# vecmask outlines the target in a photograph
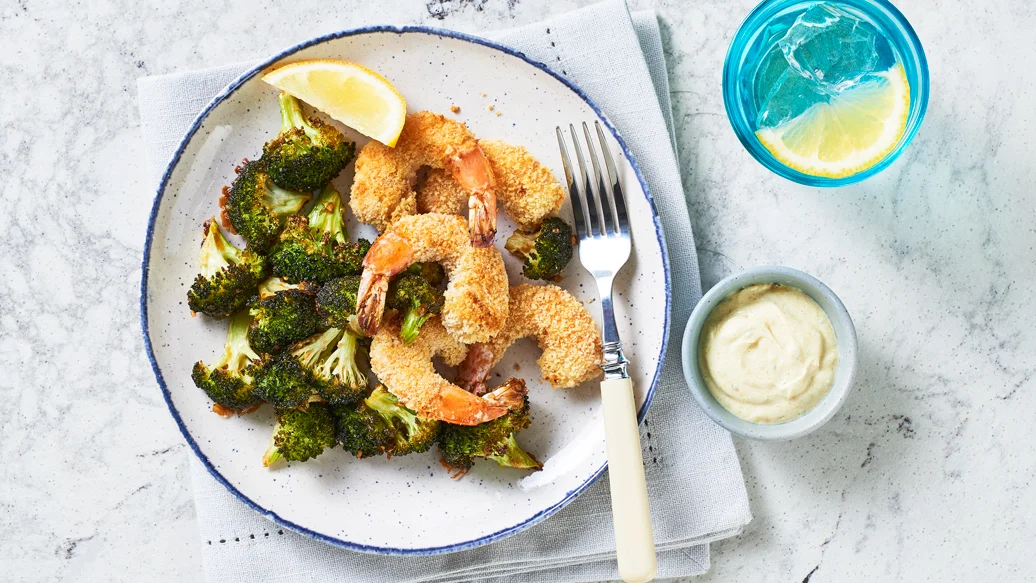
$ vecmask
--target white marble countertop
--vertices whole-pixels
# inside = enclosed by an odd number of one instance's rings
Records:
[[[631,5],[658,9],[666,45],[684,179],[706,287],[730,272],[761,264],[785,264],[813,273],[837,291],[855,318],[861,349],[859,378],[852,396],[836,419],[810,437],[779,445],[737,441],[755,518],[741,536],[713,545],[712,571],[700,581],[805,581],[1034,580],[1036,569],[1031,553],[1036,537],[1036,422],[1036,309],[1027,286],[1036,280],[1036,175],[1030,133],[1036,125],[1036,7],[1018,0],[899,0],[926,48],[933,76],[927,119],[914,143],[890,169],[860,185],[831,192],[801,187],[769,174],[741,148],[724,116],[719,71],[729,40],[756,0],[641,1]],[[427,24],[474,31],[531,22],[590,2],[586,0],[444,0],[397,2],[303,0],[275,7],[273,2],[176,0],[151,3],[120,0],[8,0],[0,5],[0,274],[0,451],[5,462],[0,481],[0,579],[22,581],[202,581],[200,554],[187,469],[187,448],[168,414],[143,351],[137,319],[141,248],[154,185],[146,183],[136,102],[136,77],[252,59],[316,34],[366,23]]]

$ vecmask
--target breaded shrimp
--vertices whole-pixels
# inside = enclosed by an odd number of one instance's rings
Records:
[[[399,401],[423,417],[460,425],[475,425],[495,419],[524,404],[525,382],[513,379],[486,396],[477,396],[446,380],[435,371],[432,358],[437,355],[448,365],[454,366],[463,361],[468,347],[449,336],[438,318],[432,318],[423,326],[417,339],[410,344],[405,344],[399,335],[399,323],[394,320],[385,324],[372,341],[370,351],[371,368],[378,378]]]
[[[417,213],[415,186],[418,172],[423,167],[447,171],[467,196],[471,243],[476,247],[487,247],[492,245],[496,230],[496,206],[495,181],[491,166],[476,140],[464,124],[431,112],[423,111],[409,115],[395,147],[388,147],[373,139],[364,147],[356,159],[350,206],[359,220],[372,225],[382,233],[399,218]]]
[[[569,388],[594,378],[601,373],[602,349],[600,334],[595,323],[586,308],[568,292],[554,285],[522,284],[511,288],[509,296],[509,315],[503,330],[488,342],[471,346],[458,374],[458,384],[476,394],[485,392],[484,383],[490,371],[501,359],[509,346],[519,338],[534,336],[543,352],[538,361],[543,378],[555,388]]]
[[[390,227],[374,241],[364,260],[357,302],[357,314],[360,327],[371,337],[376,333],[381,323],[390,278],[416,262],[436,262],[442,265],[449,283],[444,293],[444,303],[441,316],[443,324],[451,336],[464,343],[484,342],[499,332],[504,325],[508,312],[508,281],[502,257],[496,247],[476,248],[470,243],[463,217],[433,213],[404,217]]]
[[[547,167],[534,158],[525,147],[512,145],[502,141],[479,140],[479,144],[489,161],[496,180],[496,194],[498,203],[512,220],[525,230],[535,230],[544,218],[557,214],[565,199],[565,191]],[[458,215],[469,195],[446,171],[434,169],[428,172],[426,179],[417,189],[416,208],[418,213],[434,212]]]

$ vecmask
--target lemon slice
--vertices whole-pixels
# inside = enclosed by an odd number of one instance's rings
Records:
[[[355,63],[333,60],[311,60],[289,64],[278,68],[261,77],[264,81],[302,100],[336,120],[388,146],[394,146],[403,127],[406,116],[406,104],[403,98],[391,83],[379,74]]]
[[[788,167],[808,175],[833,178],[845,177],[864,171],[881,161],[898,143],[905,131],[910,109],[910,87],[902,64],[897,64],[886,72],[874,75],[859,85],[833,97],[829,101],[815,104],[798,116],[775,127],[762,129],[756,132],[757,138],[780,162]]]

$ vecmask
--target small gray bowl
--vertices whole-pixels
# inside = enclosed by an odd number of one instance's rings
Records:
[[[837,296],[824,284],[808,274],[787,267],[768,266],[756,268],[725,278],[708,291],[695,308],[686,326],[682,344],[682,360],[684,375],[693,397],[707,414],[718,424],[734,434],[757,440],[774,441],[789,440],[808,434],[826,423],[840,408],[847,398],[854,380],[857,363],[857,340],[854,326],[847,310]],[[792,421],[776,424],[760,424],[744,420],[732,414],[715,399],[704,382],[698,363],[698,343],[704,323],[716,305],[733,293],[748,285],[774,283],[796,288],[812,298],[824,311],[832,323],[839,353],[839,361],[832,390],[813,409]]]

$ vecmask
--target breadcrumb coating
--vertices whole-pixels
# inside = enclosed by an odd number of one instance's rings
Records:
[[[486,344],[493,357],[492,365],[498,363],[507,349],[518,339],[531,336],[536,338],[543,352],[537,362],[541,370],[543,379],[556,388],[570,388],[601,375],[602,345],[599,330],[586,308],[568,292],[554,285],[542,285],[522,284],[510,288],[509,315],[503,330]]]
[[[417,213],[415,186],[418,172],[423,167],[445,170],[448,147],[466,150],[478,145],[474,137],[464,124],[436,113],[421,111],[407,116],[403,129],[395,147],[388,147],[375,140],[370,141],[360,152],[355,163],[355,174],[349,204],[357,218],[382,232],[400,218]]]
[[[489,161],[496,180],[496,194],[498,203],[511,219],[527,230],[535,230],[544,218],[558,214],[566,196],[565,191],[549,169],[533,157],[526,148],[497,140],[479,140],[479,144]],[[433,169],[428,172],[425,182],[418,187],[416,195],[416,212],[423,213],[432,212],[450,214],[466,213],[468,194],[450,175],[447,170]]]
[[[466,221],[461,216],[432,213],[405,217],[393,224],[389,231],[407,240],[413,248],[413,262],[437,262],[443,266],[449,283],[444,293],[442,321],[447,331],[456,339],[467,344],[486,341],[501,330],[506,322],[508,313],[508,281],[503,259],[495,247],[475,248],[470,243]]]
[[[404,344],[399,333],[400,329],[398,321],[386,322],[372,340],[370,351],[371,368],[378,378],[399,401],[423,417],[463,425],[476,425],[504,415],[508,410],[507,403],[498,403],[472,394],[445,379],[435,371],[432,359],[438,355],[447,365],[455,366],[464,359],[468,347],[450,336],[437,317],[424,323],[416,340],[410,344]]]

